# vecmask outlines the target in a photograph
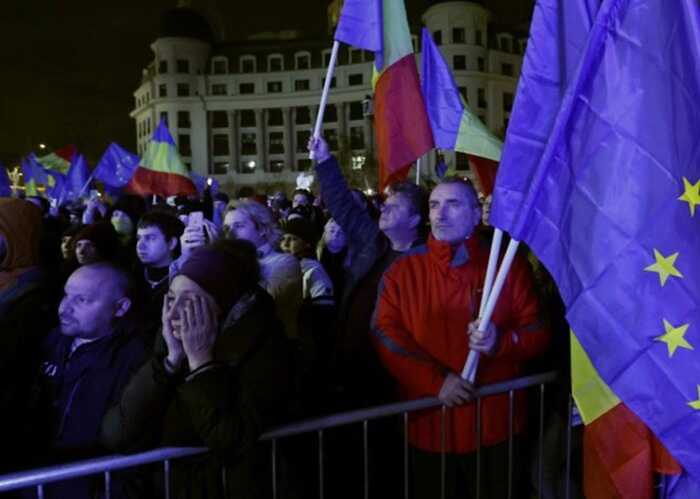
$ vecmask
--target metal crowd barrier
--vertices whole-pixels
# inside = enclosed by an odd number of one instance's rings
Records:
[[[369,448],[368,427],[369,421],[399,415],[403,415],[403,457],[404,497],[409,498],[409,469],[408,414],[412,412],[441,406],[438,398],[424,398],[407,402],[397,403],[346,412],[277,427],[261,436],[260,441],[270,441],[272,452],[272,489],[274,498],[278,498],[278,440],[298,435],[316,433],[318,440],[318,463],[319,497],[324,499],[324,431],[342,426],[361,423],[363,427],[364,484],[364,497],[369,498],[369,467],[368,462]],[[172,460],[205,453],[208,448],[177,448],[167,447],[129,455],[114,455],[0,476],[0,492],[36,486],[37,498],[44,499],[44,485],[54,482],[93,475],[103,474],[104,480],[104,497],[109,499],[111,495],[111,473],[115,471],[154,463],[163,462],[165,498],[171,499],[170,477]],[[514,456],[513,439],[514,395],[515,391],[539,386],[538,453],[537,488],[540,498],[543,490],[544,414],[545,386],[557,380],[558,374],[552,371],[480,387],[476,391],[477,416],[476,425],[477,440],[476,459],[476,496],[480,498],[481,428],[481,399],[488,396],[509,393],[508,480],[508,498],[513,498],[513,462]],[[565,499],[570,498],[571,448],[571,418],[573,403],[570,396],[569,401],[566,443]],[[445,423],[446,407],[442,405],[441,496],[445,498]]]

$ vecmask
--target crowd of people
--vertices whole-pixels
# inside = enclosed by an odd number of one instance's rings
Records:
[[[117,452],[126,453],[164,446],[207,446],[210,453],[174,462],[172,489],[175,497],[269,497],[270,449],[257,441],[264,430],[296,419],[436,395],[449,409],[426,410],[409,416],[408,437],[411,450],[411,497],[430,498],[440,493],[442,464],[446,471],[446,497],[468,497],[475,485],[475,449],[481,446],[482,497],[506,497],[509,423],[509,395],[492,396],[481,402],[481,441],[477,443],[474,386],[459,375],[470,350],[481,354],[476,386],[511,379],[533,368],[548,368],[545,353],[559,349],[556,297],[541,268],[519,254],[507,279],[491,323],[480,331],[478,312],[491,240],[477,192],[467,180],[448,178],[428,192],[408,180],[389,185],[381,202],[349,187],[323,138],[309,142],[320,192],[299,189],[290,197],[242,192],[234,199],[207,190],[199,198],[122,195],[109,204],[100,195],[57,210],[41,198],[0,198],[0,412],[3,416],[0,474]],[[355,473],[351,437],[335,441],[344,450],[329,456],[332,497],[353,497],[363,475]],[[163,485],[157,471],[149,468],[115,475],[111,497],[159,497]],[[304,442],[281,456],[285,492],[294,498],[312,495],[299,469]],[[94,476],[47,485],[45,497],[98,498],[103,485]],[[393,484],[392,465],[383,462],[371,475],[384,496],[403,496],[400,480]],[[373,436],[376,462],[402,428],[386,422]],[[524,436],[528,409],[524,392],[515,397],[514,433]]]

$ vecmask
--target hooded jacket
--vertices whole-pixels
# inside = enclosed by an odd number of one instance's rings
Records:
[[[397,381],[403,398],[409,400],[429,396],[437,396],[448,373],[460,374],[469,353],[468,324],[477,318],[489,252],[488,246],[475,235],[456,248],[431,237],[427,244],[414,249],[396,261],[383,276],[373,320],[373,340],[383,363]],[[478,386],[519,377],[523,363],[544,351],[549,341],[549,330],[541,319],[539,305],[530,269],[526,261],[516,257],[491,320],[500,333],[496,349],[492,356],[481,355],[476,380]],[[476,404],[470,403],[446,410],[446,452],[465,453],[475,450]],[[509,400],[507,394],[486,397],[482,402],[482,445],[489,446],[505,441],[508,437]],[[409,441],[424,451],[441,452],[441,408],[413,413],[409,419]],[[523,429],[526,415],[525,394],[517,391],[515,398],[515,433]]]

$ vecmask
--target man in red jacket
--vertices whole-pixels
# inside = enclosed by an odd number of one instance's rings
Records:
[[[549,340],[549,332],[542,322],[529,266],[524,259],[516,258],[505,284],[490,324],[484,333],[477,332],[477,318],[489,252],[489,243],[472,234],[481,217],[481,209],[472,185],[462,180],[451,179],[436,186],[430,196],[431,235],[426,245],[412,249],[396,261],[383,276],[373,320],[373,340],[383,363],[397,381],[402,395],[406,399],[437,395],[449,408],[445,420],[446,480],[447,496],[469,497],[475,490],[476,403],[469,403],[474,387],[459,376],[470,350],[478,351],[481,357],[476,382],[481,385],[518,377],[523,362],[543,352]],[[481,496],[492,498],[505,497],[507,487],[508,394],[486,398],[481,401],[481,469],[483,474]],[[409,422],[409,440],[413,448],[413,475],[415,497],[435,497],[440,491],[440,453],[442,448],[441,409],[413,413]],[[517,434],[524,429],[526,407],[523,392],[516,395],[514,429]]]

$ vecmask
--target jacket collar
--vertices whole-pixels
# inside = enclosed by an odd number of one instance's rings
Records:
[[[474,248],[475,238],[472,236],[462,242],[461,244],[454,246],[446,242],[436,240],[431,233],[428,240],[428,246],[431,257],[438,265],[441,269],[448,270],[448,269],[461,267],[470,261]]]

